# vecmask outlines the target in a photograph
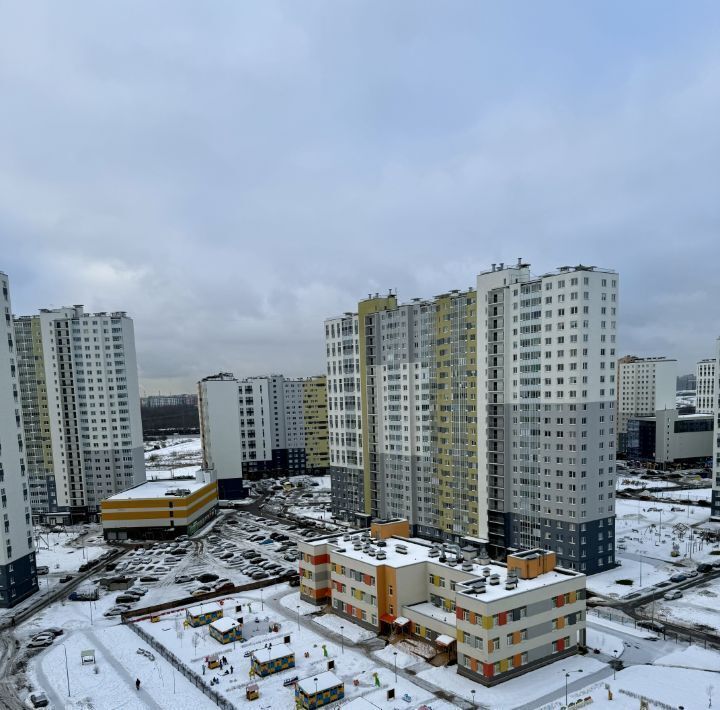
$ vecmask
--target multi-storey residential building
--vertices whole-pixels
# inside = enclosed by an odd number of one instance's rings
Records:
[[[716,361],[712,358],[699,360],[696,365],[696,413],[703,414],[713,413],[714,409],[716,370]]]
[[[69,308],[42,310],[38,316],[22,316],[15,321],[15,334],[18,345],[18,369],[21,388],[33,512],[37,515],[65,519],[97,514],[101,499],[144,480],[144,459],[133,323],[124,312],[87,314],[80,305]]]
[[[538,277],[530,274],[529,265],[519,262],[511,267],[501,264],[478,276],[478,436],[480,539],[487,540],[492,554],[499,556],[503,550],[539,547],[555,551],[561,566],[592,573],[614,566],[615,372],[618,277],[615,272],[584,266],[566,267]]]
[[[197,395],[193,394],[179,394],[177,395],[152,395],[140,398],[142,407],[154,408],[172,406],[197,406]]]
[[[714,385],[713,394],[713,456],[712,460],[713,472],[712,496],[711,509],[711,516],[713,520],[720,520],[720,368],[717,364],[720,360],[720,338],[717,338],[715,346],[716,360]]]
[[[509,555],[505,564],[490,561],[484,550],[453,545],[423,544],[407,539],[408,521],[375,521],[370,531],[299,542],[301,599],[313,604],[329,604],[336,615],[376,632],[402,632],[421,637],[448,661],[456,660],[459,673],[486,685],[493,685],[574,653],[585,643],[585,574],[557,568],[555,552],[537,549]]]
[[[451,292],[426,301],[419,299],[399,306],[394,295],[372,297],[360,303],[357,313],[326,321],[326,335],[332,491],[335,514],[362,522],[374,517],[401,517],[409,519],[415,533],[439,539],[458,539],[463,535],[477,535],[476,376],[476,302],[474,290]]]
[[[696,388],[696,380],[697,382],[696,374],[690,373],[691,374],[682,375],[678,376],[677,381],[677,388],[678,392],[684,391],[685,392],[694,392]]]
[[[203,378],[198,384],[200,417],[204,469],[215,471],[218,481],[221,500],[243,496],[242,478],[309,473],[323,474],[328,468],[327,444],[326,385],[324,376],[301,379],[287,379],[280,375],[236,379],[230,372]]]
[[[12,607],[38,590],[31,516],[31,508],[22,419],[22,410],[8,278],[5,273],[0,272],[0,302],[4,310],[0,326],[0,437],[0,513],[2,517],[0,528],[0,607]]]
[[[676,409],[677,360],[661,357],[641,358],[634,356],[626,356],[618,359],[617,370],[618,379],[617,398],[618,435],[627,434],[627,420],[641,417],[653,417],[657,410]]]
[[[591,572],[614,566],[615,375],[618,274],[592,267],[564,267],[552,273],[534,277],[525,263],[507,267],[502,264],[478,276],[476,290],[453,291],[430,300],[398,305],[395,295],[371,297],[359,304],[358,312],[326,321],[331,481],[335,514],[363,525],[373,518],[402,517],[409,519],[413,534],[458,542],[470,539],[485,542],[498,558],[507,550],[539,547],[554,550],[563,566]]]

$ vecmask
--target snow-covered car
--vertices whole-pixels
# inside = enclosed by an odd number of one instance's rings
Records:
[[[699,573],[698,572],[697,570],[688,570],[684,573],[688,576],[686,577],[692,578],[697,577]]]
[[[673,600],[678,599],[683,597],[683,593],[679,590],[673,590],[668,592],[663,595],[663,599],[668,600]]]
[[[110,617],[117,616],[124,612],[129,610],[131,607],[127,604],[119,604],[112,607],[105,612],[104,616],[109,618]]]
[[[184,575],[179,575],[175,577],[174,582],[178,584],[181,584],[189,582],[193,580],[193,578],[191,575],[183,574]]]
[[[41,691],[31,693],[28,699],[31,705],[31,707],[36,708],[46,707],[49,706],[49,700],[46,694]]]
[[[28,648],[44,648],[48,646],[52,645],[55,637],[51,634],[38,634],[34,636],[28,644]]]

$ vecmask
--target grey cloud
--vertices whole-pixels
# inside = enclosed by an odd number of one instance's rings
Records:
[[[135,319],[141,377],[147,389],[186,390],[210,372],[309,374],[323,370],[322,320],[352,308],[367,293],[397,287],[402,300],[473,285],[475,274],[493,262],[527,258],[538,273],[564,263],[592,263],[621,271],[621,351],[679,356],[684,367],[709,354],[720,328],[716,263],[720,255],[717,166],[720,155],[718,53],[709,21],[672,33],[691,21],[662,4],[635,37],[620,7],[580,10],[561,3],[540,14],[529,3],[509,12],[491,3],[275,3],[73,3],[3,3],[0,30],[0,241],[3,267],[11,276],[17,313],[82,301],[94,310],[126,309]],[[612,38],[587,29],[599,16],[618,30]]]

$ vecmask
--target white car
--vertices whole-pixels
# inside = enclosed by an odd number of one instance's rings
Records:
[[[683,593],[679,590],[674,590],[672,591],[668,592],[662,597],[666,600],[675,600],[683,597]]]

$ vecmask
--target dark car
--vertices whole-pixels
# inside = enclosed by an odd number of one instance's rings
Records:
[[[66,583],[72,580],[74,576],[70,575],[66,575],[59,579],[60,584],[61,583]]]
[[[713,567],[711,564],[707,563],[702,563],[697,566],[697,571],[701,573],[708,573],[713,571]]]
[[[300,579],[299,575],[294,575],[288,580],[288,584],[292,587],[296,587],[300,586]]]
[[[687,580],[688,578],[686,575],[679,573],[670,577],[670,581],[675,583],[679,582],[683,582]]]

